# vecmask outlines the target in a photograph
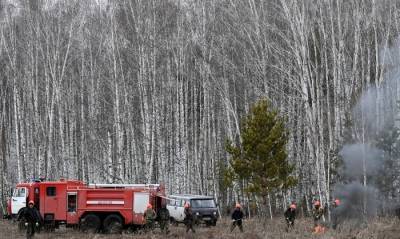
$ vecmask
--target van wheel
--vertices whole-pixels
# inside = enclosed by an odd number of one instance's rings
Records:
[[[120,216],[113,214],[111,214],[106,217],[103,223],[105,233],[112,234],[121,233],[122,231],[123,224],[122,219]]]
[[[174,226],[178,226],[178,222],[172,217],[170,217],[170,224]]]
[[[80,224],[80,228],[83,232],[90,233],[95,233],[99,231],[101,225],[101,221],[99,217],[97,215],[93,214],[89,214],[82,218]]]

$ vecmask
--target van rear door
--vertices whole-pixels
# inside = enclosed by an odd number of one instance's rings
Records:
[[[167,207],[170,213],[170,215],[175,221],[179,222],[183,222],[184,220],[184,205],[185,201],[181,199],[171,199],[168,204]]]

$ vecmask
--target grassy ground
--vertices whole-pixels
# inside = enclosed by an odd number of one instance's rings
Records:
[[[302,219],[296,220],[295,228],[286,233],[284,221],[278,219],[272,220],[248,220],[244,222],[244,233],[240,233],[237,227],[233,233],[229,232],[230,220],[220,220],[216,227],[196,227],[196,234],[186,233],[183,225],[175,226],[170,226],[170,234],[167,236],[161,234],[158,228],[155,233],[141,234],[129,234],[125,231],[122,235],[84,234],[72,229],[62,227],[51,233],[41,233],[36,235],[35,238],[51,239],[55,238],[66,239],[104,239],[108,238],[123,239],[133,238],[142,239],[181,238],[214,239],[250,239],[273,238],[296,239],[310,238],[333,239],[400,239],[400,222],[396,219],[381,218],[362,224],[350,222],[342,223],[337,231],[328,229],[325,234],[312,234],[312,221],[309,219]],[[21,239],[25,238],[23,232],[18,232],[16,224],[6,220],[0,221],[0,238],[10,238]],[[354,227],[355,223],[358,227]]]

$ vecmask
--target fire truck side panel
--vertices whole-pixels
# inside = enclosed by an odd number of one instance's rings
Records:
[[[89,212],[95,212],[103,214],[112,213],[120,214],[124,220],[124,224],[129,224],[132,220],[132,205],[128,200],[131,196],[128,195],[133,193],[132,191],[119,189],[85,189],[79,190],[78,197],[78,213],[80,218],[85,214]]]
[[[66,201],[67,197],[66,192],[66,183],[49,183],[47,182],[40,185],[40,211],[45,221],[51,221],[53,220],[58,221],[62,221],[66,220],[66,211],[67,213]]]

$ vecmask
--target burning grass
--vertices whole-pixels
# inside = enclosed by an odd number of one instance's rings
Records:
[[[142,234],[125,232],[121,235],[115,235],[93,234],[94,235],[83,234],[78,231],[62,227],[55,232],[51,233],[43,233],[37,234],[35,238],[51,239],[55,238],[66,239],[104,239],[108,238],[119,239],[126,239],[130,238],[141,239],[181,238],[208,239],[259,239],[264,238],[303,239],[310,238],[333,239],[362,239],[366,238],[377,239],[391,239],[400,238],[399,219],[379,218],[367,222],[353,221],[347,221],[339,225],[337,230],[326,228],[325,231],[314,232],[313,221],[307,218],[297,220],[294,228],[286,232],[286,226],[283,219],[265,220],[248,220],[244,222],[244,233],[240,233],[237,227],[233,233],[229,232],[230,221],[226,219],[219,222],[216,227],[196,227],[196,234],[190,233],[186,234],[184,226],[180,224],[178,227],[170,226],[171,233],[168,236],[162,235],[157,228],[156,233]],[[10,238],[21,239],[25,238],[23,233],[18,232],[16,224],[9,221],[0,221],[0,238]]]

